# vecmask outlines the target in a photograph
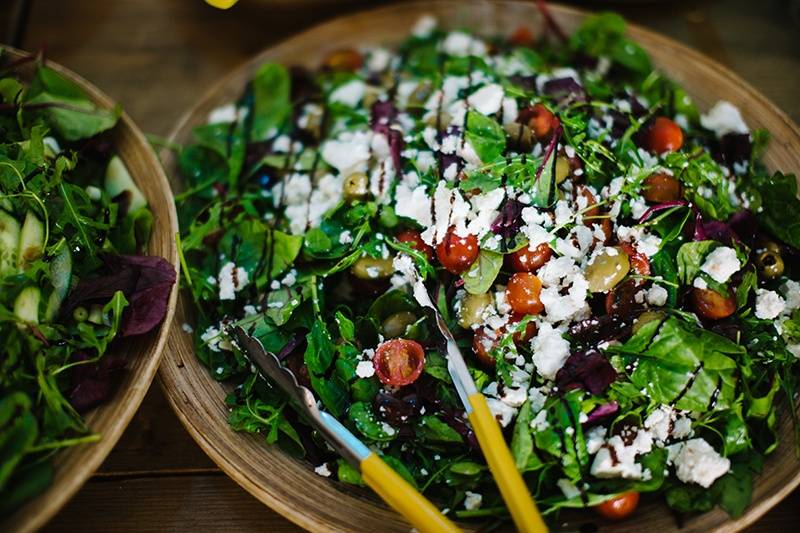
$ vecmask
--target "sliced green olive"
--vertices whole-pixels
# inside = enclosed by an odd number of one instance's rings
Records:
[[[569,162],[565,157],[559,156],[556,160],[555,169],[555,173],[556,183],[559,184],[563,182],[570,174],[570,166]]]
[[[533,135],[529,127],[525,125],[514,122],[504,126],[505,131],[511,148],[519,152],[530,152],[533,146]]]
[[[784,271],[784,262],[780,253],[773,250],[768,249],[758,254],[757,261],[761,275],[768,279],[774,279],[780,277]]]
[[[458,324],[463,328],[468,329],[475,325],[484,323],[484,316],[486,309],[492,306],[493,302],[493,297],[489,292],[480,294],[467,294],[462,301],[458,314]]]
[[[351,202],[359,200],[362,200],[368,196],[369,192],[369,177],[363,173],[353,173],[346,177],[343,183],[343,194],[346,201]]]
[[[414,313],[407,311],[403,311],[392,314],[383,321],[382,326],[383,335],[387,338],[395,338],[404,336],[409,326],[417,321],[417,317]]]
[[[76,322],[83,322],[87,320],[89,316],[89,312],[84,306],[79,306],[74,309],[73,313],[73,317]]]
[[[625,253],[618,249],[614,248],[608,248],[596,257],[593,261],[586,269],[585,276],[588,282],[588,287],[591,292],[606,292],[611,289],[624,279],[630,269],[630,265],[628,257]]]
[[[391,257],[385,259],[381,258],[373,258],[368,256],[364,256],[357,260],[351,268],[351,272],[357,279],[370,280],[383,279],[392,275],[394,271],[393,260]]]
[[[639,315],[639,316],[635,321],[632,327],[632,333],[635,334],[643,327],[647,324],[664,318],[665,314],[659,311],[647,311]]]

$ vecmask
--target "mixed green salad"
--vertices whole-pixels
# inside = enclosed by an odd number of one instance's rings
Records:
[[[85,423],[81,414],[107,399],[124,372],[125,358],[112,353],[115,341],[149,332],[163,320],[177,272],[162,258],[144,255],[154,220],[145,200],[120,158],[114,154],[111,133],[120,115],[119,110],[99,109],[79,87],[46,65],[40,56],[10,57],[0,49],[0,336],[3,340],[0,355],[0,516],[10,512],[47,487],[53,476],[52,456],[61,449],[100,439]]]
[[[178,157],[187,190],[178,196],[184,286],[196,304],[194,331],[198,355],[215,378],[234,387],[227,399],[233,429],[255,433],[312,463],[317,473],[360,486],[359,474],[329,450],[225,336],[226,324],[245,324],[315,393],[321,403],[419,489],[457,518],[508,517],[452,384],[437,328],[413,296],[406,271],[416,268],[463,351],[473,377],[503,428],[517,464],[543,512],[552,518],[562,507],[594,507],[610,518],[629,515],[641,494],[650,493],[681,513],[706,511],[718,505],[735,517],[745,510],[764,458],[776,449],[779,404],[790,406],[796,390],[800,349],[800,222],[795,176],[769,172],[759,160],[769,139],[766,131],[749,129],[737,108],[724,100],[704,112],[681,87],[653,68],[646,52],[625,36],[625,22],[611,13],[590,17],[569,38],[551,21],[540,36],[523,27],[508,35],[483,38],[466,31],[443,31],[432,17],[421,18],[401,46],[335,50],[317,70],[262,64],[238,101],[214,110]]]

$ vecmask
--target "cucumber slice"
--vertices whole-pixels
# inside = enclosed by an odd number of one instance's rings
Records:
[[[28,286],[21,291],[15,300],[14,305],[14,313],[20,322],[28,324],[38,324],[38,313],[41,296],[41,292],[39,288],[34,286]]]
[[[123,192],[128,191],[131,197],[128,212],[136,212],[139,208],[147,206],[147,202],[141,192],[135,184],[128,170],[122,161],[118,156],[114,156],[110,161],[106,170],[104,186],[107,193],[111,198],[114,198]]]
[[[18,221],[4,210],[0,209],[0,277],[16,273],[17,265],[17,254],[20,237],[20,225]]]
[[[45,321],[52,321],[58,312],[62,303],[66,296],[70,287],[72,268],[72,262],[71,253],[67,246],[63,245],[50,264],[50,271],[52,282],[54,289],[50,295],[45,313]]]
[[[37,260],[42,254],[44,250],[44,226],[37,216],[30,211],[28,211],[20,233],[19,243],[17,253],[17,267],[23,270],[31,263]]]

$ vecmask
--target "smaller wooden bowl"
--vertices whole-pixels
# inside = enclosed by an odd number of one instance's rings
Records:
[[[218,466],[250,493],[296,524],[314,531],[408,532],[408,524],[369,493],[316,475],[307,463],[291,458],[276,446],[266,446],[262,436],[234,432],[227,423],[228,412],[224,400],[229,388],[215,381],[195,355],[191,337],[179,328],[187,315],[180,304],[159,377],[169,401],[188,431]],[[423,14],[434,14],[446,29],[465,27],[484,35],[507,33],[521,25],[530,26],[537,35],[544,29],[541,14],[532,2],[475,0],[468,2],[431,0],[400,3],[331,20],[262,52],[218,82],[177,124],[170,140],[184,144],[191,139],[191,128],[205,122],[213,107],[236,101],[260,64],[268,61],[317,67],[325,54],[338,48],[397,43],[406,37],[414,22]],[[773,136],[764,160],[768,168],[800,173],[800,131],[779,109],[729,70],[681,44],[630,23],[627,34],[645,48],[658,68],[683,86],[701,109],[708,110],[717,100],[725,99],[739,107],[749,126],[767,128]],[[743,515],[734,520],[719,508],[687,519],[681,532],[732,532],[748,527],[800,483],[800,463],[795,455],[794,434],[790,418],[784,411],[779,419],[780,447],[765,461],[764,471],[754,483],[752,502]],[[601,522],[595,512],[583,510],[562,513],[559,524],[569,531],[589,522],[611,527],[617,532],[676,531],[675,517],[661,501],[643,501],[633,519],[612,525]],[[588,13],[552,3],[549,10],[566,32],[575,30]],[[165,152],[163,161],[171,177],[179,176],[175,155]]]
[[[68,448],[58,453],[54,458],[55,473],[53,482],[46,490],[0,522],[0,531],[34,531],[42,527],[75,493],[100,465],[116,443],[139,406],[156,373],[176,306],[177,283],[171,293],[165,318],[157,330],[132,339],[114,354],[125,356],[127,363],[124,376],[110,399],[84,416],[87,426],[102,437],[98,442]],[[115,152],[125,163],[138,187],[146,198],[154,216],[153,233],[147,250],[147,254],[163,257],[178,270],[178,258],[175,237],[178,227],[173,198],[166,176],[160,163],[145,137],[128,115],[123,113],[111,134]],[[86,80],[60,65],[47,61],[47,65],[64,77],[80,86],[94,103],[103,108],[112,109],[114,101]],[[17,59],[29,54],[2,45],[12,59]],[[22,75],[32,74],[32,68]],[[113,523],[114,517],[107,517]]]

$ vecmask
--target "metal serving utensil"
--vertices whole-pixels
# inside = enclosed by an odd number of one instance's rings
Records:
[[[333,416],[319,408],[311,390],[299,384],[293,372],[282,364],[274,354],[266,351],[260,341],[248,333],[240,326],[231,326],[226,331],[234,343],[250,360],[263,375],[279,387],[288,397],[291,405],[319,432],[338,454],[360,471],[365,482],[390,506],[405,518],[421,533],[456,532],[462,531],[428,500],[365,445]]]

